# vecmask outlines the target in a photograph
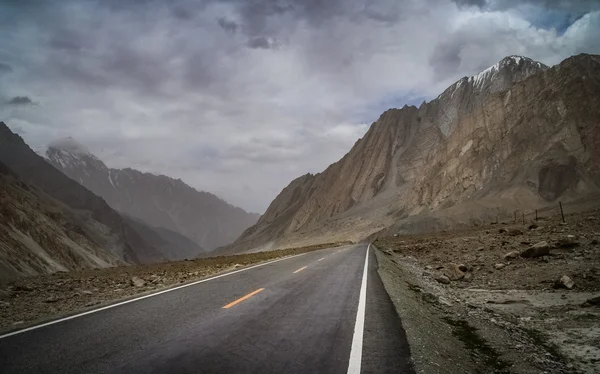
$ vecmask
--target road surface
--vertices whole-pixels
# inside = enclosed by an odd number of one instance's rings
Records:
[[[407,342],[399,320],[377,273],[376,258],[372,249],[368,251],[368,266],[366,266],[367,244],[316,251],[226,275],[193,285],[9,336],[0,337],[0,373],[373,373],[412,373]]]

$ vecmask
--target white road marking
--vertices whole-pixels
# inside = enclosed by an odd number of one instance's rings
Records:
[[[348,369],[347,374],[360,374],[361,369],[363,338],[366,303],[366,292],[368,272],[368,264],[370,243],[367,248],[362,280],[359,297],[359,301],[352,343]]]
[[[97,309],[92,310],[66,317],[26,328],[8,333],[0,336],[1,339],[33,330],[48,326],[94,313],[112,308],[130,303],[180,289],[206,282],[216,279],[263,266],[281,261],[286,260],[307,254],[309,252],[300,254],[275,260],[260,264],[255,265],[242,269],[219,275],[187,284],[171,288],[146,295],[132,299],[105,306]]]

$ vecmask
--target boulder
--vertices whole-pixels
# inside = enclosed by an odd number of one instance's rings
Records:
[[[538,228],[539,226],[536,224],[532,224],[528,226],[529,231],[530,230],[534,230]]]
[[[505,260],[514,259],[520,256],[518,251],[511,251],[513,252],[506,253],[503,257]]]
[[[512,230],[508,231],[508,235],[512,236],[516,236],[523,235],[523,231],[522,231],[518,229],[510,229]]]
[[[467,265],[463,264],[459,264],[458,267],[459,270],[463,272],[467,272],[469,268],[468,267]]]
[[[600,242],[596,239],[594,239],[589,243],[592,245],[598,245],[599,243]]]
[[[521,253],[521,257],[526,258],[534,258],[544,256],[549,254],[550,252],[550,246],[546,241],[542,241],[533,245]]]
[[[600,296],[596,296],[585,301],[583,305],[586,306],[593,306],[600,307]]]
[[[136,287],[142,287],[145,285],[145,281],[142,279],[136,276],[135,276],[131,278],[131,284]]]
[[[448,284],[450,283],[450,279],[446,276],[441,274],[437,274],[434,279],[438,282],[442,284]]]
[[[557,246],[561,248],[571,248],[576,247],[580,245],[579,241],[577,241],[573,235],[568,235],[565,237],[560,238],[557,242]]]
[[[498,270],[503,269],[506,265],[502,263],[498,263],[494,265],[494,268]]]
[[[467,282],[471,282],[472,278],[473,278],[473,274],[471,272],[467,272],[462,279],[462,281]]]
[[[449,278],[450,280],[455,281],[459,280],[463,278],[465,273],[460,269],[460,265],[454,264],[455,263],[452,263],[448,264],[444,267],[443,274]]]
[[[575,282],[569,277],[565,275],[563,275],[560,279],[555,282],[554,287],[555,288],[560,288],[571,289],[575,286]]]

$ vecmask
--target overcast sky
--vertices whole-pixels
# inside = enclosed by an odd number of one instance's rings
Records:
[[[112,167],[129,167],[179,178],[196,188],[213,193],[247,210],[262,213],[284,186],[303,173],[320,171],[343,156],[385,109],[429,101],[461,76],[472,75],[510,54],[526,55],[551,66],[576,53],[600,53],[600,1],[538,0],[221,0],[52,0],[0,0],[0,118],[37,150],[56,138],[72,136]]]

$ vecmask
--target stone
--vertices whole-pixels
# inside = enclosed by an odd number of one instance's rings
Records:
[[[517,229],[510,229],[512,230],[508,231],[508,235],[512,236],[516,236],[523,235],[523,232],[521,230]]]
[[[434,266],[428,265],[424,267],[426,268],[425,269],[430,271],[435,269],[432,267]]]
[[[484,247],[480,247],[476,249],[478,250],[476,251],[482,251],[486,248]]]
[[[593,306],[600,307],[600,296],[596,296],[585,301],[583,305],[586,306]]]
[[[494,265],[494,268],[498,270],[499,270],[503,269],[506,265],[502,263],[498,263]]]
[[[498,233],[502,234],[507,232],[507,230],[503,228],[500,228],[498,231]]]
[[[467,272],[462,279],[462,281],[467,282],[471,282],[473,277],[473,274],[471,272]]]
[[[528,226],[529,231],[530,230],[534,230],[538,228],[539,226],[536,224],[532,224]]]
[[[438,274],[434,279],[438,282],[442,284],[448,284],[450,283],[450,279],[446,276],[441,274]]]
[[[596,239],[594,239],[589,243],[592,245],[598,245],[599,243],[600,242]]]
[[[565,237],[560,238],[557,242],[557,246],[561,248],[571,248],[579,246],[580,244],[575,238],[573,235],[568,235]]]
[[[563,275],[560,279],[555,282],[554,287],[555,288],[560,288],[571,289],[575,286],[575,282],[569,277],[565,275]]]
[[[449,263],[451,264],[448,264],[444,267],[443,274],[449,278],[450,280],[455,281],[459,280],[463,278],[465,273],[461,270],[459,265],[453,263]]]
[[[81,294],[85,295],[89,295],[93,294],[93,292],[88,290],[85,290],[81,291]]]
[[[459,270],[463,272],[467,272],[469,269],[467,265],[463,264],[459,264],[458,267]]]
[[[135,276],[131,278],[131,284],[136,287],[142,287],[145,285],[145,281],[142,279],[136,276]]]
[[[448,306],[450,306],[449,307],[453,305],[450,301],[445,298],[441,296],[438,298],[438,302],[443,305]]]
[[[518,258],[520,254],[519,253],[518,251],[511,251],[513,252],[506,253],[503,257],[505,260]]]
[[[526,258],[534,258],[544,256],[549,254],[550,252],[550,246],[546,241],[542,241],[533,245],[521,253],[521,257]]]
[[[46,303],[54,303],[59,301],[61,299],[55,296],[51,296],[43,301]]]

